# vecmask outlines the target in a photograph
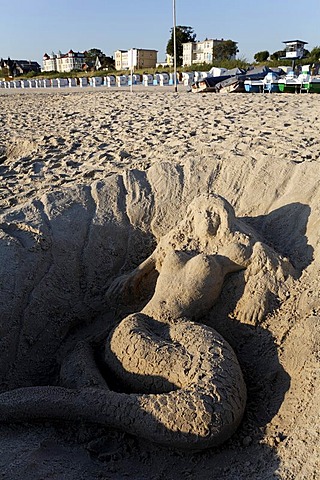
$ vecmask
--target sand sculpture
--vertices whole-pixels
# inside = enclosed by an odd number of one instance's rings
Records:
[[[117,278],[109,288],[109,297],[132,300],[143,284],[148,284],[148,276],[157,272],[158,276],[153,294],[141,311],[125,316],[106,338],[79,344],[61,366],[61,385],[20,388],[0,394],[0,418],[3,423],[50,419],[76,421],[81,420],[117,428],[161,444],[193,450],[219,445],[233,434],[241,421],[246,403],[246,388],[238,361],[232,349],[219,333],[198,321],[208,312],[219,297],[226,275],[245,269],[248,276],[241,302],[249,302],[252,308],[247,311],[245,321],[250,314],[252,322],[258,322],[266,312],[268,292],[279,294],[286,276],[293,272],[289,262],[259,240],[258,235],[242,221],[236,218],[233,209],[226,200],[216,195],[208,194],[197,197],[190,205],[184,219],[160,240],[153,254],[131,273]],[[96,346],[100,344],[100,362],[106,368],[102,371],[98,368]],[[110,389],[110,379],[118,385],[117,389]]]

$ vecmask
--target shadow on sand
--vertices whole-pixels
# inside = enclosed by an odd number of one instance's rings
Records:
[[[69,444],[63,464],[64,476],[67,480],[75,478],[72,473],[68,477],[68,455],[77,455],[85,449],[93,456],[92,479],[101,478],[101,471],[96,474],[96,462],[100,463],[106,478],[122,479],[130,472],[130,478],[141,480],[145,478],[158,480],[189,479],[205,480],[212,478],[233,480],[279,478],[276,473],[279,466],[279,461],[273,448],[261,442],[265,427],[277,413],[290,386],[290,378],[280,364],[274,338],[268,330],[239,323],[229,317],[243,289],[243,274],[239,272],[226,281],[221,297],[204,322],[221,333],[234,349],[244,373],[248,391],[248,400],[245,418],[237,433],[222,447],[192,454],[157,446],[129,435],[101,427],[82,424],[74,426],[63,423],[52,426],[28,427],[28,436],[25,431],[25,427],[17,428],[15,441],[12,437],[12,429],[3,437],[19,451],[17,438],[23,434],[26,438],[42,436],[45,431],[55,443]],[[281,208],[265,216],[243,219],[260,233],[263,238],[279,252],[289,258],[297,269],[301,270],[312,262],[312,247],[307,244],[305,233],[310,207],[300,204],[292,204]],[[59,347],[56,325],[47,323],[47,329],[41,345],[30,344],[30,352],[37,352],[37,365],[41,364],[41,358],[48,364],[45,340],[50,343],[50,330],[55,347],[52,351],[52,360],[56,361],[56,352]],[[79,340],[85,337],[79,331],[86,322],[81,314],[81,322],[76,324],[78,306],[68,312],[69,330]],[[96,239],[106,237],[99,227],[91,226],[91,235]],[[42,449],[40,457],[42,462],[48,461],[52,452],[47,447]],[[16,473],[16,478],[31,478],[26,472],[24,477],[20,476],[26,471],[26,463]],[[51,381],[50,372],[45,380],[41,368],[41,383]],[[66,338],[68,325],[64,324],[61,328],[63,332],[62,338]],[[136,238],[133,247],[140,241],[135,231]],[[37,372],[32,372],[31,379],[37,377]],[[86,248],[94,245],[87,240]],[[113,238],[117,238],[117,232],[112,232]],[[29,353],[24,351],[26,359]],[[239,285],[235,289],[235,282]],[[88,307],[88,312],[93,313]]]

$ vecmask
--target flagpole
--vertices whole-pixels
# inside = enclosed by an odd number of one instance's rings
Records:
[[[130,90],[132,94],[133,92],[133,67],[134,69],[133,64],[133,47],[131,50],[131,71],[130,78],[131,76],[131,81]]]
[[[173,53],[174,61],[174,89],[176,93],[177,91],[177,64],[176,53],[177,55],[176,46],[176,0],[173,0],[173,49],[174,55]]]

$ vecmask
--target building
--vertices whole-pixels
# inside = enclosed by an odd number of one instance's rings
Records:
[[[301,58],[303,58],[305,51],[305,45],[309,42],[305,42],[300,40],[292,40],[290,41],[284,41],[283,43],[286,45],[285,50],[285,57],[283,57],[283,58],[291,60],[295,60]]]
[[[166,64],[169,66],[173,66],[174,64],[174,59],[173,55],[171,55],[167,53],[166,54]]]
[[[183,45],[183,66],[190,66],[193,64],[212,63],[214,59],[213,54],[213,47],[219,43],[224,42],[224,40],[212,39],[207,39],[199,43],[198,41],[185,43]],[[236,57],[233,55],[232,59]]]
[[[174,59],[172,55],[166,54],[166,58],[164,62],[159,62],[156,64],[156,68],[160,67],[164,68],[168,68],[173,66],[174,64]]]
[[[82,70],[82,67],[85,61],[84,53],[79,52],[75,52],[71,49],[68,53],[64,54],[60,52],[57,54],[52,53],[50,57],[46,52],[43,57],[43,71],[46,72],[54,71],[61,72],[69,72],[73,70]]]
[[[157,50],[145,49],[138,49],[134,48],[129,50],[117,50],[114,54],[115,62],[115,66],[116,70],[126,70],[131,68],[131,63],[135,69],[142,69],[155,68],[157,63]]]
[[[128,51],[124,50],[118,50],[114,52],[115,64],[115,69],[118,70],[125,70],[129,68],[128,55]]]
[[[26,60],[11,60],[9,57],[7,60],[1,59],[0,64],[1,69],[8,69],[8,75],[13,77],[26,74],[30,72],[35,72],[37,73],[41,71],[41,68],[38,62],[34,61]]]

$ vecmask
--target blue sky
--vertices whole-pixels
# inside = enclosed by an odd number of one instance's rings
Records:
[[[142,48],[158,49],[158,61],[164,60],[166,47],[172,24],[172,0],[0,0],[0,57],[16,59],[29,59],[41,62],[43,54],[61,51],[66,52],[71,48],[77,52],[92,48],[99,48],[109,56],[117,49]],[[254,53],[265,49],[271,53],[282,48],[282,41],[287,40],[300,39],[308,42],[307,49],[320,45],[320,0],[310,0],[303,2],[295,0],[219,0],[176,0],[177,25],[187,25],[193,27],[198,39],[213,38],[231,39],[238,42],[240,56],[252,61]]]

